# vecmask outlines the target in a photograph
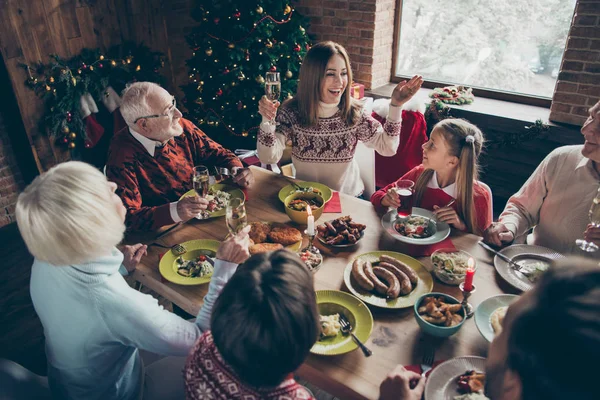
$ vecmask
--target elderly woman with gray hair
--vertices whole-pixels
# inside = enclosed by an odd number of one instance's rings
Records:
[[[183,395],[181,368],[156,370],[151,365],[145,370],[138,349],[169,356],[186,356],[204,330],[208,329],[213,304],[222,288],[237,268],[248,256],[248,240],[247,230],[222,243],[217,253],[214,272],[204,304],[195,323],[189,322],[163,309],[154,298],[134,290],[128,286],[121,274],[133,270],[147,248],[141,245],[125,246],[124,255],[115,247],[123,238],[126,209],[115,192],[116,186],[90,165],[79,162],[67,162],[53,168],[35,179],[19,197],[16,209],[18,227],[29,250],[35,258],[31,276],[30,291],[34,306],[44,327],[50,386],[56,399],[117,399],[172,398],[178,394]],[[173,389],[162,394],[160,390],[169,374],[176,376]],[[159,373],[161,382],[152,388],[154,372]]]

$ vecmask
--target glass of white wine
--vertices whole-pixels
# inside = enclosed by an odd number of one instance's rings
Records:
[[[600,227],[600,187],[595,197],[592,202],[589,212],[589,218],[591,223],[593,227]],[[583,250],[589,252],[594,252],[599,250],[599,246],[592,242],[590,242],[584,239],[577,239],[576,244]]]
[[[226,223],[228,228],[231,235],[235,235],[247,226],[247,216],[245,206],[245,202],[243,198],[231,198],[226,205]]]
[[[281,88],[280,73],[278,72],[270,72],[272,71],[266,73],[265,80],[265,93],[266,97],[274,103],[278,101],[280,97],[281,92]],[[269,124],[274,124],[273,119]]]
[[[207,167],[203,165],[199,165],[194,167],[193,172],[193,188],[199,196],[203,198],[207,196],[209,189],[209,172]]]

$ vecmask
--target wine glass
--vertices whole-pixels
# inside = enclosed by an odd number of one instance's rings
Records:
[[[231,235],[236,235],[240,231],[246,227],[247,223],[247,216],[245,207],[245,203],[243,198],[232,198],[227,201],[226,207],[226,223],[228,228]]]
[[[274,103],[278,101],[280,97],[281,89],[280,72],[267,72],[265,78],[265,93],[266,97]],[[274,123],[272,119],[269,123],[273,125]]]
[[[207,167],[203,165],[199,165],[194,167],[193,172],[193,187],[196,192],[199,196],[203,198],[207,196],[209,189],[209,172]]]
[[[593,200],[588,214],[591,223],[593,227],[600,227],[600,187],[597,193]],[[599,250],[599,246],[592,242],[588,242],[587,240],[583,239],[577,239],[576,244],[583,250],[587,252],[594,252]]]

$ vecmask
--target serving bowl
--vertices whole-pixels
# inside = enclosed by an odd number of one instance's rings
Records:
[[[463,317],[461,322],[454,326],[449,327],[436,325],[425,321],[419,313],[418,309],[425,298],[430,296],[437,297],[443,297],[446,303],[451,304],[459,304],[460,302],[452,296],[443,293],[435,292],[422,295],[414,304],[414,314],[418,324],[424,332],[430,335],[438,337],[447,337],[451,336],[460,330],[465,321],[465,315],[464,308],[461,307],[460,311],[457,313]]]
[[[460,283],[464,282],[466,275],[466,267],[463,272],[460,265],[457,269],[453,260],[449,260],[444,256],[448,254],[456,254],[464,260],[466,265],[469,259],[475,260],[470,254],[462,250],[443,248],[435,251],[431,256],[431,260],[433,267],[433,274],[442,282],[449,285],[456,286],[460,285]],[[475,262],[473,268],[476,269],[477,265]]]
[[[296,223],[302,225],[307,225],[308,214],[306,209],[300,211],[292,209],[288,205],[294,200],[315,200],[322,205],[316,209],[312,209],[312,214],[316,222],[322,215],[325,204],[323,197],[315,193],[305,193],[299,192],[291,194],[287,197],[284,202],[285,208],[286,213],[291,220]]]

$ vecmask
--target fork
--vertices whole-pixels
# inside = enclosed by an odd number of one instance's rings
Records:
[[[421,375],[424,377],[428,371],[432,369],[432,366],[434,362],[435,352],[435,348],[432,346],[427,346],[423,355],[423,357],[421,365],[422,373]]]
[[[353,328],[351,324],[344,314],[340,314],[339,323],[340,321],[341,329],[342,333],[346,335],[350,334],[361,349],[366,357],[372,356],[372,351],[365,346],[356,336],[353,332],[352,333]]]

